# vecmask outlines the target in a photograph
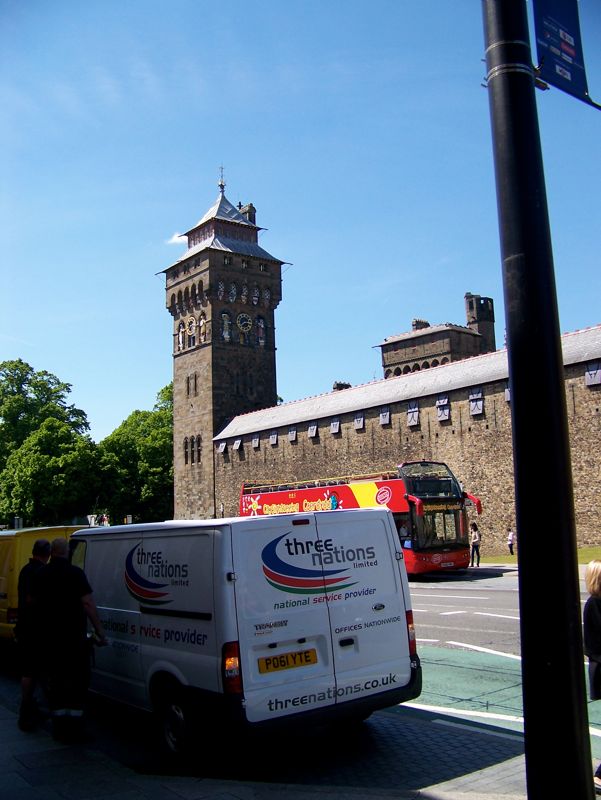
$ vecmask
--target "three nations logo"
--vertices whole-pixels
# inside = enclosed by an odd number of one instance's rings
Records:
[[[141,576],[137,571],[134,565],[134,555],[137,549],[141,547],[141,544],[136,544],[128,554],[126,559],[125,572],[124,577],[127,589],[132,596],[139,601],[151,605],[159,605],[170,602],[169,593],[161,590],[170,584],[151,581]]]
[[[286,592],[298,594],[319,594],[332,590],[339,590],[354,585],[355,581],[351,581],[346,569],[328,570],[297,567],[281,559],[277,554],[278,543],[288,534],[284,534],[268,543],[262,551],[263,572],[268,583],[275,588]]]

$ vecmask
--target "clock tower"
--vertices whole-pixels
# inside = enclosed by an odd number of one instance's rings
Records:
[[[225,196],[223,178],[219,183],[219,195],[215,203],[186,234],[188,249],[180,259],[165,270],[167,308],[173,318],[174,474],[174,515],[181,519],[217,517],[221,511],[215,507],[213,438],[234,416],[277,404],[274,312],[281,299],[281,262],[258,245],[259,228],[256,224],[256,210],[252,204],[233,206]]]

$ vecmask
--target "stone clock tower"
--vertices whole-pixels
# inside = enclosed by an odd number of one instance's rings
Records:
[[[173,319],[174,399],[174,515],[181,519],[217,517],[221,511],[215,507],[214,484],[214,448],[212,439],[235,415],[277,405],[274,312],[281,299],[281,262],[259,246],[255,207],[251,204],[233,206],[225,196],[223,179],[219,184],[220,192],[216,202],[186,234],[188,249],[180,259],[165,270],[167,307]]]

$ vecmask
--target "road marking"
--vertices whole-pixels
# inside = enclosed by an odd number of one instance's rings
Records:
[[[455,615],[464,614],[468,612],[464,611],[459,610],[461,611],[454,611],[440,612],[440,616]]]
[[[467,730],[487,735],[512,740],[523,742],[524,740],[523,734],[510,734],[477,727],[467,724],[456,723],[440,719],[434,719],[434,723]]]
[[[407,702],[402,704],[420,710],[454,715],[458,714],[486,719],[515,722],[520,723],[524,723],[524,717],[472,710],[463,709],[456,707],[445,707],[416,703]]]
[[[435,643],[440,641],[441,640],[437,639],[417,638],[417,642],[420,643]]]
[[[520,617],[498,614],[483,612],[472,612],[476,615],[506,619],[515,620],[519,621]]]
[[[480,652],[496,655],[504,657],[521,661],[521,656],[519,656],[490,649],[477,646],[465,643],[458,642],[452,641],[447,641],[446,644],[473,650]]]
[[[436,713],[443,713],[451,715],[459,715],[498,721],[505,721],[524,724],[524,717],[463,709],[456,707],[444,707],[410,702],[406,702],[398,705],[401,707],[406,706],[420,710]],[[589,731],[590,735],[601,738],[601,729],[595,728],[589,725]],[[434,720],[442,724],[443,720]],[[448,722],[445,724],[456,724]]]
[[[469,596],[446,595],[442,598],[440,594],[425,594],[417,593],[411,590],[411,597],[436,597],[437,599],[450,599],[487,600],[491,599],[487,597]]]

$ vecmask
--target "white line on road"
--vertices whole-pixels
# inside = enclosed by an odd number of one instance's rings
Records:
[[[477,646],[465,643],[458,642],[452,641],[447,641],[446,644],[464,648],[490,654],[504,657],[521,661],[521,656],[519,656],[490,649]]]
[[[480,600],[488,600],[491,599],[487,597],[471,596],[473,595],[467,596],[447,595],[445,594],[442,598],[440,594],[427,594],[417,593],[411,590],[411,597],[435,597],[438,599],[457,599]]]
[[[515,620],[519,621],[520,617],[512,616],[508,615],[496,614],[484,612],[472,612],[476,615],[506,619]]]
[[[464,611],[458,610],[460,611],[454,611],[440,612],[440,616],[446,616],[464,614],[468,612]]]
[[[443,713],[451,715],[458,715],[491,720],[515,722],[524,724],[524,717],[469,710],[461,709],[457,707],[443,707],[417,703],[406,702],[399,705],[406,706],[420,710],[436,713]],[[601,738],[601,729],[590,726],[589,731],[590,735]],[[442,723],[442,720],[435,721]]]
[[[456,707],[441,707],[424,704],[407,702],[402,704],[416,709],[439,713],[444,713],[454,715],[460,714],[466,716],[478,717],[479,718],[520,723],[524,722],[523,717],[503,714],[496,714],[492,712],[486,712],[471,710],[466,710]]]
[[[510,734],[496,731],[492,731],[488,729],[480,728],[464,724],[451,722],[447,720],[436,719],[432,722],[451,727],[466,729],[470,731],[506,739],[515,740],[523,742],[523,735],[515,734]]]
[[[418,638],[417,637],[417,642],[420,643],[435,643],[441,641],[438,639]]]

